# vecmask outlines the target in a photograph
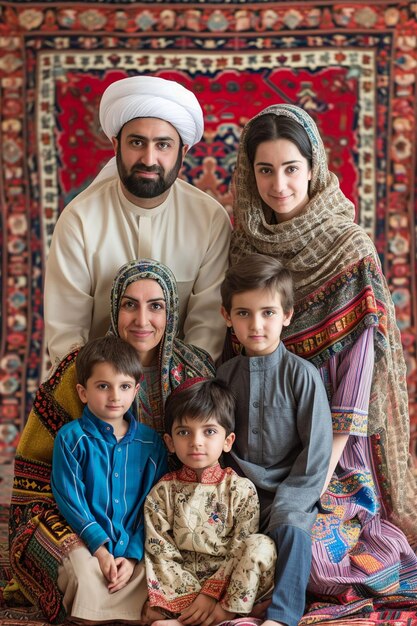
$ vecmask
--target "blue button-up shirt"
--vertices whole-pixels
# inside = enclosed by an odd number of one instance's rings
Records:
[[[138,423],[129,411],[125,416],[130,428],[119,443],[114,435],[112,426],[97,418],[86,406],[81,418],[65,425],[59,430],[54,443],[51,484],[55,499],[62,514],[74,531],[85,543],[92,554],[104,543],[112,555],[142,560],[144,549],[144,535],[143,504],[146,496],[152,487],[167,470],[167,455],[165,447],[159,435],[149,427]]]

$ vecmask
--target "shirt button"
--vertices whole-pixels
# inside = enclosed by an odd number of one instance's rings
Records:
[[[113,475],[117,478],[119,477],[119,474],[117,472]]]
[[[119,500],[117,498],[113,501],[117,504],[119,503]]]
[[[259,402],[255,401],[253,404],[253,407],[258,408],[259,408]]]
[[[110,431],[110,426],[107,426],[106,429],[108,431]]]
[[[119,452],[121,452],[121,448],[120,447],[116,450]]]
[[[122,539],[120,542],[120,545],[124,545],[124,541]]]
[[[258,434],[259,431],[257,430],[259,429],[253,428],[252,431],[253,434]]]

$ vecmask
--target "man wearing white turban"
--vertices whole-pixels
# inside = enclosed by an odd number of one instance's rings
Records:
[[[185,341],[206,349],[216,360],[223,346],[225,330],[221,316],[219,290],[227,264],[231,224],[225,208],[207,194],[178,178],[185,153],[202,138],[204,126],[202,110],[194,94],[177,82],[149,76],[136,76],[116,81],[106,89],[101,100],[99,113],[101,126],[113,145],[115,156],[101,171],[95,180],[64,209],[55,227],[46,269],[44,296],[46,341],[51,359],[55,363],[77,346],[85,344],[88,339],[105,334],[109,324],[111,283],[118,269],[125,263],[136,258],[153,258],[169,266],[177,279],[180,302],[180,331]]]

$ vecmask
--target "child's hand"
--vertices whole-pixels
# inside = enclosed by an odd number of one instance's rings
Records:
[[[105,545],[103,545],[98,548],[94,554],[94,556],[98,559],[100,568],[103,575],[110,583],[116,582],[118,573],[117,572],[117,568],[114,557],[109,552]]]
[[[202,622],[200,626],[213,626],[225,621],[229,621],[233,620],[236,616],[236,614],[223,609],[218,601],[214,609],[206,619],[206,620]]]
[[[200,593],[196,598],[180,615],[177,619],[182,623],[190,626],[194,626],[198,624],[202,624],[210,616],[217,604],[217,600],[202,593]]]
[[[124,557],[116,557],[115,562],[117,569],[117,579],[109,583],[108,588],[110,593],[113,593],[119,590],[126,585],[129,581],[133,573],[136,561],[135,559],[128,559]]]

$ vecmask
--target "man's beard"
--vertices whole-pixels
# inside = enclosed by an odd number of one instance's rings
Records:
[[[155,165],[149,167],[139,164],[133,167],[130,173],[128,171],[123,162],[119,143],[116,156],[117,169],[122,183],[129,193],[138,198],[154,198],[161,195],[170,188],[177,178],[182,164],[182,150],[179,149],[176,162],[171,170],[166,175],[163,167]],[[137,173],[141,171],[158,173],[158,176],[154,179],[141,178]]]

